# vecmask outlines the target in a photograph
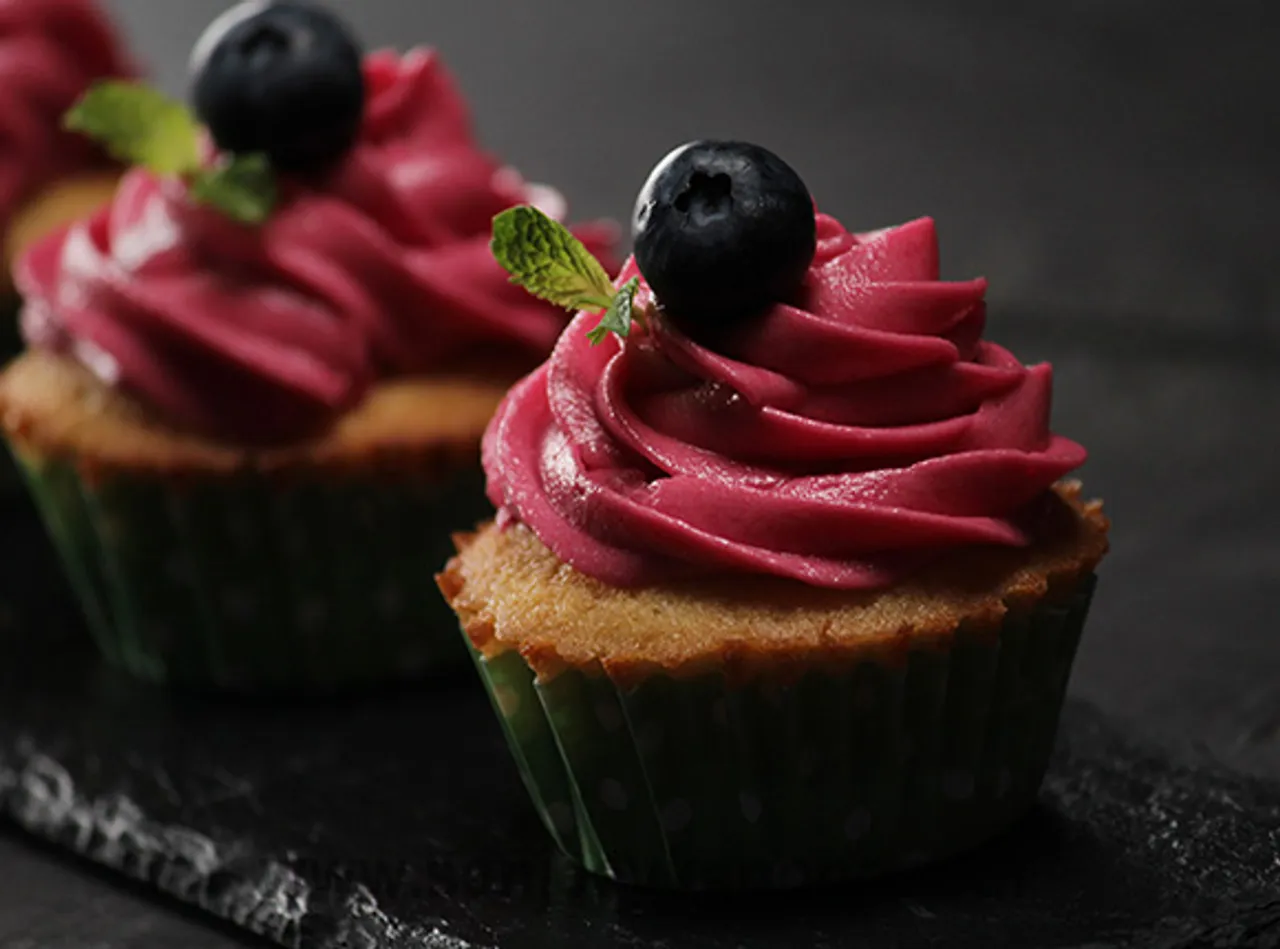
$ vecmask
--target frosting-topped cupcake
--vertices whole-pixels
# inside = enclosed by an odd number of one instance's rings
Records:
[[[1033,802],[1053,744],[1059,708],[1108,534],[1101,506],[1061,479],[1085,461],[1084,449],[1050,430],[1051,368],[1025,365],[984,336],[986,281],[941,282],[932,220],[861,234],[818,212],[797,174],[771,152],[746,143],[693,142],[660,162],[636,203],[636,255],[611,287],[568,278],[592,270],[559,227],[525,208],[495,228],[495,253],[533,293],[583,306],[547,363],[515,387],[487,430],[483,456],[498,520],[459,540],[460,551],[438,580],[456,610],[535,802],[559,844],[590,869],[622,880],[683,888],[814,884],[914,865],[977,843],[1012,821]]]
[[[108,655],[147,677],[233,688],[325,688],[419,673],[464,656],[447,627],[427,636],[422,627],[443,604],[421,577],[441,560],[449,531],[488,510],[479,481],[480,438],[509,383],[545,356],[568,317],[512,286],[487,249],[493,215],[527,201],[560,218],[566,209],[558,191],[528,184],[481,149],[471,135],[466,108],[434,51],[362,55],[346,28],[321,7],[293,1],[233,7],[196,47],[194,97],[208,126],[208,141],[185,109],[140,86],[98,86],[69,119],[143,165],[127,172],[110,206],[35,246],[17,266],[29,351],[0,378],[0,417],[56,533],[75,527],[61,542],[72,572],[94,578],[80,589]],[[576,231],[589,246],[606,253],[614,229],[597,223]],[[177,580],[158,563],[186,556],[198,561]]]
[[[491,498],[507,518],[525,523],[563,562],[608,584],[629,587],[685,576],[733,572],[765,573],[839,589],[884,589],[950,550],[986,545],[1026,547],[1031,541],[1021,515],[1055,483],[1086,460],[1082,447],[1049,431],[1052,371],[1046,364],[1026,369],[1010,352],[983,338],[986,281],[941,282],[934,224],[929,218],[869,234],[852,234],[830,216],[817,215],[817,251],[796,295],[708,345],[692,337],[660,312],[643,277],[635,303],[650,314],[650,333],[636,339],[588,342],[593,316],[583,313],[566,332],[550,361],[513,390],[485,439]],[[640,275],[633,259],[619,279]]]
[[[384,51],[365,61],[366,112],[358,140],[337,166],[317,177],[281,179],[279,201],[261,227],[248,228],[213,207],[194,202],[184,184],[140,168],[128,172],[111,207],[35,248],[18,266],[19,284],[28,302],[24,322],[31,346],[76,357],[105,384],[128,395],[176,429],[235,444],[287,443],[325,431],[367,397],[379,380],[444,372],[509,378],[547,353],[565,322],[563,312],[514,288],[488,250],[490,223],[496,212],[535,199],[552,214],[563,215],[565,206],[557,191],[529,185],[481,151],[472,137],[464,105],[434,51],[419,50],[402,57]],[[597,225],[578,230],[596,251],[606,252],[612,229]]]

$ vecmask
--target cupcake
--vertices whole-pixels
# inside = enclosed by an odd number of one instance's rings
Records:
[[[537,811],[561,848],[590,870],[624,882],[670,888],[787,887],[861,877],[938,860],[989,838],[1023,814],[1035,799],[1052,747],[1065,688],[1108,535],[1101,508],[1064,477],[1085,461],[1084,449],[1050,432],[1051,367],[1028,367],[983,336],[986,281],[941,282],[935,228],[929,219],[859,234],[816,210],[803,183],[789,166],[758,145],[700,142],[677,149],[654,170],[635,208],[636,255],[613,285],[563,294],[585,253],[555,224],[524,208],[498,219],[494,251],[532,291],[586,309],[569,325],[548,362],[514,387],[487,430],[483,457],[497,520],[457,539],[458,553],[437,580],[453,606]]]
[[[103,13],[90,0],[0,0],[0,133],[5,144],[0,152],[0,225],[4,232],[5,270],[0,298],[6,301],[0,320],[0,361],[14,355],[20,347],[16,318],[16,301],[9,278],[9,266],[20,251],[40,237],[106,203],[114,189],[118,171],[95,144],[62,128],[62,117],[91,83],[98,79],[130,77],[135,71]]]
[[[0,376],[0,418],[104,654],[113,662],[146,679],[210,689],[324,691],[411,677],[468,662],[448,609],[426,576],[448,555],[450,529],[475,522],[486,509],[479,450],[484,427],[508,386],[547,354],[568,316],[511,285],[488,251],[490,220],[505,207],[532,201],[557,218],[565,209],[557,192],[527,183],[480,151],[470,133],[465,105],[433,52],[362,54],[345,27],[319,6],[284,2],[235,7],[211,26],[193,59],[195,115],[144,86],[116,83],[96,87],[76,108],[69,121],[133,161],[109,207],[34,246],[17,265],[28,351]],[[591,225],[577,234],[603,254],[610,229]]]

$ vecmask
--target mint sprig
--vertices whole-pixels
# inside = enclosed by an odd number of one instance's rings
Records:
[[[634,300],[639,288],[639,277],[634,277],[629,280],[617,291],[605,313],[596,327],[587,334],[590,341],[593,345],[601,343],[612,331],[624,340],[629,336],[632,322],[640,318],[640,311],[635,308]]]
[[[276,185],[269,161],[265,155],[250,154],[221,160],[211,168],[202,168],[191,177],[189,188],[193,200],[216,207],[235,220],[245,224],[260,225],[267,220],[276,202]]]
[[[111,156],[124,163],[144,166],[160,175],[181,175],[200,165],[198,124],[185,106],[144,84],[111,80],[94,84],[64,117],[64,127],[99,141]]]
[[[200,146],[201,126],[184,104],[143,83],[106,79],[92,85],[64,118],[64,127],[98,141],[111,156],[124,163],[144,167],[158,175],[180,177],[187,182],[192,200],[215,208],[237,222],[250,225],[262,224],[269,216],[278,198],[274,176],[266,155],[224,155],[212,167],[202,163]]]
[[[511,276],[511,282],[522,287],[534,296],[569,310],[604,311],[600,323],[587,335],[592,344],[598,344],[612,332],[624,339],[629,336],[633,321],[644,321],[633,301],[640,285],[638,278],[633,278],[620,288],[615,288],[603,266],[567,228],[532,206],[517,206],[502,212],[494,218],[491,250],[496,260]]]

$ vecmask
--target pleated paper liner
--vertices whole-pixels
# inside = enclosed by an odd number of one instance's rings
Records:
[[[620,687],[601,671],[567,671],[542,682],[514,650],[488,657],[471,650],[535,806],[559,846],[588,869],[623,882],[667,888],[782,888],[849,880],[927,863],[975,846],[1019,818],[1033,804],[1051,755],[1068,678],[1095,585],[1091,575],[1070,600],[1009,617],[998,631],[958,632],[951,640],[920,642],[903,659],[877,654],[837,672],[816,669],[786,685],[763,679],[731,684],[719,673],[678,679],[657,673],[634,687]]]
[[[144,679],[199,689],[324,692],[414,677],[466,665],[466,651],[458,642],[456,622],[430,577],[450,551],[450,530],[478,519],[487,508],[480,471],[467,472],[446,483],[384,479],[282,482],[251,474],[178,482],[132,475],[86,480],[71,462],[20,455],[29,486],[82,605],[100,649],[110,662]]]

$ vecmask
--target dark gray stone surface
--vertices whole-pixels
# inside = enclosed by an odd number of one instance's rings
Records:
[[[0,946],[11,949],[211,949],[243,944],[241,940],[180,913],[158,910],[154,895],[123,891],[117,881],[108,882],[99,875],[72,871],[64,854],[55,854],[35,847],[30,841],[8,830],[0,838],[0,865],[3,881],[0,891]]]
[[[543,946],[668,946],[692,949],[866,946],[1190,946],[1239,926],[1243,936],[1211,945],[1271,946],[1280,935],[1275,854],[1280,838],[1280,789],[1201,765],[1184,767],[1123,739],[1087,706],[1069,708],[1060,752],[1040,809],[996,844],[934,870],[842,890],[747,898],[662,896],[587,882],[552,853],[522,802],[514,773],[485,766],[484,756],[502,753],[481,696],[455,691],[335,714],[320,712],[299,730],[290,711],[259,709],[252,717],[193,707],[145,726],[96,728],[96,750],[122,739],[142,746],[123,761],[89,764],[85,748],[64,743],[57,758],[38,750],[54,733],[10,746],[0,762],[4,812],[37,834],[285,945],[330,949],[518,949]],[[147,946],[178,933],[160,914],[136,911],[102,925],[117,945]],[[151,699],[99,693],[91,704],[121,716],[156,706]],[[170,772],[154,758],[155,742],[184,736],[189,760]],[[326,729],[345,748],[346,774],[315,759],[316,743]],[[44,926],[53,936],[85,931],[101,913],[81,905],[72,926]],[[410,733],[430,744],[431,754],[404,754]],[[199,769],[216,761],[227,770],[221,783]],[[41,932],[40,908],[17,930]],[[24,882],[47,905],[38,877]],[[214,726],[222,735],[198,735],[199,724]]]

